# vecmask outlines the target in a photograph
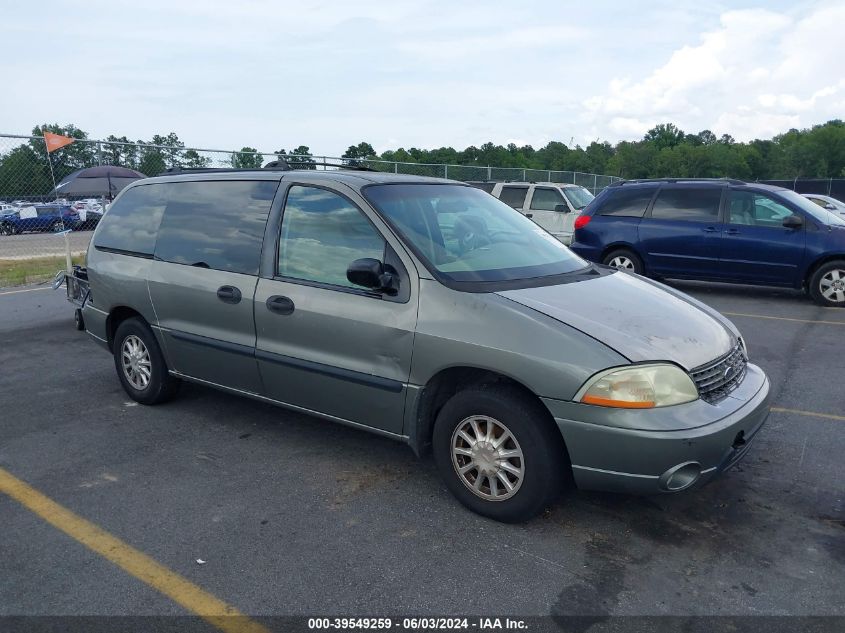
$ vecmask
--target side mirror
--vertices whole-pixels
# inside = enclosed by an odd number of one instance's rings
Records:
[[[797,229],[803,226],[803,220],[800,216],[796,215],[792,215],[785,218],[782,223],[784,227],[791,229]]]
[[[563,203],[560,203],[555,205],[554,210],[555,212],[568,213],[570,212],[570,209],[568,205]]]
[[[393,296],[397,294],[399,283],[398,276],[393,272],[386,270],[382,262],[373,258],[363,258],[353,261],[347,268],[347,279],[353,284],[367,288]]]

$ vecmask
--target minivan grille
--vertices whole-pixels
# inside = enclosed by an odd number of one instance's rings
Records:
[[[692,370],[691,375],[699,391],[701,399],[713,404],[723,399],[741,383],[745,376],[747,367],[747,361],[741,345],[738,341],[732,351],[720,358]]]

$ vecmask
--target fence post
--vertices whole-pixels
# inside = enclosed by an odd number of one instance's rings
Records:
[[[828,196],[831,196],[832,188],[832,183],[833,177],[829,178]]]
[[[448,178],[448,164],[444,164],[444,178]]]
[[[522,177],[523,182],[527,180],[526,174],[526,170],[524,167],[523,172],[523,179]]]
[[[97,141],[98,151],[98,165],[102,166],[103,163],[102,158],[102,145],[101,141]]]
[[[551,171],[552,170],[548,170],[548,182],[552,182]]]
[[[594,174],[594,185],[592,193],[595,195],[597,190],[597,174]]]
[[[487,169],[487,181],[491,181],[492,179],[492,169],[488,164]]]
[[[398,162],[394,162],[394,173],[397,174],[398,174]]]
[[[573,173],[572,183],[575,184],[576,184],[576,172],[573,171],[572,173]]]

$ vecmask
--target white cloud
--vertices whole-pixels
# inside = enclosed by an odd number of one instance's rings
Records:
[[[841,80],[840,60],[845,58],[845,41],[838,32],[845,21],[845,4],[819,4],[781,12],[768,9],[729,10],[720,16],[719,28],[701,33],[698,43],[684,46],[673,52],[665,63],[641,78],[624,77],[612,79],[603,92],[584,100],[585,121],[591,128],[609,129],[626,138],[638,138],[657,122],[674,122],[691,133],[710,128],[718,134],[728,133],[740,140],[771,136],[794,126],[808,126],[842,115],[840,103],[845,92],[845,80]]]

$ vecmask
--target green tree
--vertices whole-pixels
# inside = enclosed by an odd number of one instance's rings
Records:
[[[195,149],[188,149],[183,153],[184,166],[190,168],[205,168],[210,167],[212,162],[211,158],[200,155]]]
[[[229,163],[233,168],[255,169],[262,167],[264,160],[262,155],[258,153],[258,150],[252,147],[244,146],[238,151],[232,153]]]
[[[655,145],[658,150],[669,147],[675,147],[683,141],[685,136],[684,132],[671,123],[661,123],[648,131],[645,135],[644,140]]]

